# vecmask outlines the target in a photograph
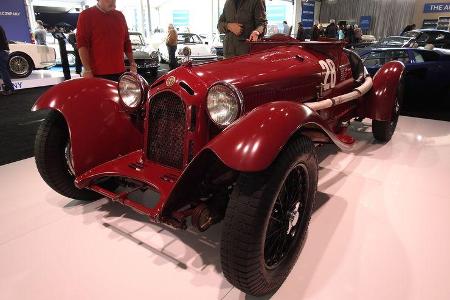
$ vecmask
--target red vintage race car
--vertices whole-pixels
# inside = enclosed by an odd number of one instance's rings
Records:
[[[340,149],[351,150],[355,140],[345,133],[346,124],[356,118],[371,118],[374,138],[383,142],[389,141],[394,132],[402,99],[402,79],[404,64],[395,61],[385,64],[372,79],[368,76],[359,57],[338,42],[298,42],[288,37],[275,36],[252,44],[250,54],[226,60],[197,65],[188,62],[162,77],[150,86],[138,75],[127,73],[122,76],[118,84],[104,79],[76,79],[59,84],[48,91],[38,100],[33,109],[52,109],[38,130],[35,146],[35,156],[37,167],[42,177],[55,191],[69,198],[91,200],[105,196],[148,216],[153,221],[185,229],[189,218],[194,227],[201,231],[223,220],[221,243],[221,263],[225,277],[240,290],[253,295],[267,294],[279,288],[296,262],[309,225],[318,181],[318,165],[315,146],[325,143],[335,143]]]

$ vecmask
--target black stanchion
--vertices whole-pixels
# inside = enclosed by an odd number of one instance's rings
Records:
[[[64,76],[65,80],[67,80],[71,79],[70,70],[66,46],[66,39],[65,35],[61,32],[56,32],[52,33],[53,37],[58,40],[60,50],[60,54],[63,71]]]

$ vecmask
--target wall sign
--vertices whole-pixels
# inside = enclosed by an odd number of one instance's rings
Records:
[[[302,5],[302,10],[301,21],[305,29],[310,29],[313,27],[314,23],[315,5],[315,1],[313,0],[305,1],[303,0]]]
[[[26,11],[25,4],[24,0],[0,0],[0,24],[5,31],[8,40],[27,42],[31,42],[30,31]]]
[[[424,13],[435,13],[450,12],[450,2],[446,2],[448,3],[426,3],[424,6]]]
[[[371,21],[372,17],[370,16],[361,16],[360,19],[360,28],[363,30],[370,30],[371,25]]]
[[[286,7],[283,5],[273,5],[269,3],[268,4],[266,10],[268,22],[279,23],[281,23],[286,20]]]
[[[180,26],[188,26],[189,24],[189,11],[187,10],[174,10],[173,13],[173,24],[175,27]]]

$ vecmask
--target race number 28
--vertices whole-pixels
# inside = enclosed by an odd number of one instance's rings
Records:
[[[334,62],[330,59],[326,59],[325,61],[320,59],[319,63],[325,73],[323,84],[323,89],[326,90],[331,89],[329,88],[334,88],[336,83],[336,68]]]

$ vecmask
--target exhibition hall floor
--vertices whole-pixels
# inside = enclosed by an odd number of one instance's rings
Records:
[[[308,238],[296,266],[280,290],[266,298],[283,299],[450,299],[450,122],[405,117],[401,117],[395,134],[391,142],[385,145],[374,142],[368,126],[358,123],[353,124],[350,133],[359,139],[355,153],[340,152],[331,144],[318,149],[320,160],[318,207],[312,218]],[[204,233],[175,230],[163,225],[152,224],[130,209],[104,199],[90,203],[71,200],[57,194],[46,185],[37,172],[33,157],[0,167],[0,299],[252,299],[230,285],[221,274],[219,248],[221,225],[217,225]]]

